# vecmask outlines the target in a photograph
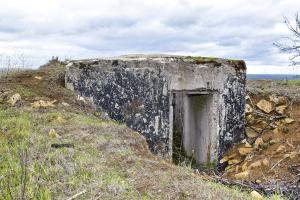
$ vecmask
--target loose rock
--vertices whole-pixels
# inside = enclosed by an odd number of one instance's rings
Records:
[[[244,171],[248,170],[248,163],[246,161],[242,166],[242,171]]]
[[[249,171],[245,171],[243,172],[242,172],[235,174],[235,178],[237,179],[244,180],[242,179],[247,179],[249,177],[250,173]]]
[[[290,118],[285,118],[284,121],[286,124],[290,124],[294,122],[295,122],[295,120]]]
[[[245,147],[240,147],[242,148],[238,148],[238,152],[242,155],[246,155],[252,152],[253,150],[253,148]]]
[[[263,139],[260,137],[258,138],[257,138],[254,144],[254,147],[255,149],[259,149],[261,146],[262,148],[262,146],[264,143]]]
[[[231,165],[236,164],[240,162],[240,160],[234,159],[230,160],[229,159],[228,164]]]
[[[247,116],[246,114],[246,118],[247,122],[251,124],[254,120],[254,118],[252,114],[248,114]]]
[[[271,103],[269,101],[265,100],[261,100],[257,103],[257,107],[261,110],[266,113],[270,113],[273,109],[273,107]]]
[[[258,179],[255,181],[255,182],[259,184],[263,182],[262,181]]]
[[[247,141],[245,144],[245,147],[250,148],[252,148],[252,144],[251,146]]]
[[[249,169],[253,169],[261,166],[262,164],[261,160],[254,162],[253,163],[249,165]]]
[[[285,151],[286,149],[287,148],[283,145],[281,145],[276,149],[276,153],[280,153]]]
[[[269,160],[265,159],[264,159],[261,161],[263,166],[267,166],[266,167],[270,165],[270,164]]]
[[[60,116],[57,117],[57,118],[52,121],[58,123],[63,123],[67,122],[65,119]]]
[[[281,105],[286,103],[286,101],[285,97],[281,96],[279,97],[275,94],[274,94],[269,97],[270,101],[275,103],[275,105]]]
[[[275,111],[279,114],[284,114],[285,110],[286,110],[287,106],[281,105],[283,106],[279,106],[275,108]]]
[[[6,102],[12,105],[10,106],[14,106],[17,102],[21,100],[21,95],[17,93],[12,96],[11,95],[10,99]]]
[[[256,137],[258,133],[251,129],[247,129],[246,132],[246,136],[249,138],[255,138]]]
[[[284,157],[287,158],[293,159],[297,157],[299,153],[295,152],[290,152],[292,153],[286,154],[285,153]]]
[[[64,102],[62,102],[62,105],[66,107],[69,107],[70,105],[68,103]]]
[[[245,107],[245,113],[248,114],[252,113],[253,112],[253,108],[248,104],[246,104]]]
[[[226,156],[222,158],[219,162],[221,164],[226,162],[230,159]]]
[[[40,76],[35,76],[34,78],[38,80],[42,80],[43,78]]]
[[[59,138],[59,136],[55,130],[56,129],[50,129],[49,134],[48,132],[49,137],[54,138]]]
[[[55,107],[54,102],[55,104],[56,100],[52,101],[48,101],[40,100],[38,101],[34,101],[36,102],[31,103],[32,108],[44,108],[51,107]]]
[[[252,197],[256,200],[260,200],[263,199],[263,196],[256,191],[255,190],[250,193],[251,197]]]
[[[234,154],[228,155],[228,159],[232,159],[237,156],[237,153],[232,153]]]
[[[279,128],[275,128],[273,131],[274,134],[279,134],[280,133],[280,129]]]
[[[280,140],[278,139],[273,139],[269,141],[270,146],[271,145],[279,143]]]

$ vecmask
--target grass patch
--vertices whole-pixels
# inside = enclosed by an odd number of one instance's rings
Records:
[[[87,191],[85,195],[91,196],[93,192],[101,190],[105,192],[106,199],[110,199],[112,193],[122,199],[139,199],[138,194],[123,174],[118,160],[135,154],[130,148],[121,148],[116,153],[113,160],[109,161],[116,167],[107,167],[105,163],[101,163],[101,158],[103,158],[103,154],[101,150],[96,148],[92,143],[103,141],[117,146],[121,141],[108,135],[93,135],[93,140],[82,140],[78,132],[76,138],[52,138],[48,136],[47,127],[56,126],[67,132],[69,131],[63,128],[64,126],[68,127],[85,125],[83,127],[101,127],[109,125],[119,125],[112,122],[102,121],[95,117],[81,114],[63,112],[35,113],[27,113],[10,109],[0,109],[0,199],[51,199],[55,198],[60,199],[64,199],[75,194],[80,191],[85,190]],[[51,144],[68,142],[75,143],[75,148],[51,148]],[[52,121],[58,117],[61,117],[67,120],[63,125]]]
[[[300,80],[289,80],[285,81],[282,81],[282,84],[293,85],[300,86]]]
[[[123,176],[121,172],[117,171],[119,170],[113,168],[109,170],[106,170],[102,177],[101,177],[103,181],[103,185],[107,192],[111,194],[112,197],[122,197],[126,199],[129,199],[129,197],[133,199],[138,199],[138,195],[135,190],[134,186],[129,183],[127,179]]]
[[[27,163],[27,157],[29,145],[29,139],[31,123],[31,119],[29,114],[16,111],[10,109],[4,110],[0,108],[0,163],[0,186],[1,194],[0,194],[3,199],[16,199],[24,197],[26,188],[25,186],[28,181],[28,177],[29,173],[25,170]]]
[[[33,113],[26,113],[10,109],[6,110],[0,109],[0,126],[1,130],[0,149],[0,199],[41,199],[66,199],[82,191],[87,191],[79,198],[84,199],[95,199],[99,197],[102,199],[144,199],[163,198],[168,195],[162,192],[158,194],[146,187],[144,192],[139,192],[136,188],[136,182],[131,181],[137,176],[147,182],[149,178],[153,179],[158,171],[149,171],[140,157],[133,148],[124,144],[123,133],[119,133],[121,126],[113,122],[102,121],[95,117],[81,114],[54,111],[43,113],[31,112]],[[157,186],[163,191],[167,191],[170,186],[170,180],[178,181],[176,175],[180,172],[173,172],[172,169],[159,170],[160,174]],[[62,133],[60,138],[52,138],[48,136],[48,128],[55,127]],[[51,148],[51,144],[69,142],[74,143],[74,148]],[[66,119],[66,123],[61,124],[52,120],[60,117]],[[181,173],[185,173],[192,174],[192,169],[183,167]],[[116,128],[113,134],[110,130],[105,132],[107,125]],[[143,173],[148,173],[150,177],[143,177]],[[127,158],[131,164],[126,164]],[[224,192],[233,192],[229,189]],[[239,196],[238,192],[233,196]],[[158,165],[164,166],[167,164],[160,164]]]
[[[256,88],[256,91],[259,93],[264,94],[268,94],[272,93],[272,89],[268,88]]]
[[[15,90],[17,92],[15,93],[19,93],[22,97],[30,97],[35,96],[35,93],[33,91],[26,87],[18,85]]]
[[[195,63],[199,64],[208,63],[216,63],[218,60],[218,58],[213,57],[209,57],[193,56],[189,56],[185,58],[192,59]]]
[[[55,111],[53,112],[49,112],[44,114],[40,116],[41,122],[42,123],[46,125],[46,124],[55,125],[64,124],[69,125],[73,124],[80,125],[85,125],[94,127],[101,126],[119,125],[123,125],[113,121],[103,120],[100,119],[95,116],[88,116],[84,114],[77,113],[61,112]],[[59,118],[61,119],[63,120],[59,120]]]
[[[223,61],[221,60],[223,60],[230,63],[240,63],[241,61],[242,60],[234,59],[223,59],[214,57],[210,57],[194,56],[188,56],[184,58],[188,59],[192,59],[195,63],[199,64],[210,63],[219,63]]]
[[[43,132],[41,128],[44,128],[47,121],[30,114],[9,109],[7,110],[0,109],[0,186],[0,199],[52,199],[53,196],[58,197],[65,197],[68,192],[72,195],[75,191],[83,185],[87,185],[92,176],[92,172],[86,165],[87,158],[93,157],[93,155],[89,155],[90,151],[82,152],[78,149],[69,149],[65,148],[59,149],[50,148],[51,143],[56,142],[62,142],[55,139],[49,138],[47,134]],[[57,115],[51,112],[50,116]],[[64,187],[59,186],[62,183]]]
[[[234,187],[231,187],[217,183],[213,182],[209,182],[209,183],[215,190],[222,191],[225,193],[229,192],[233,195],[231,196],[237,196],[242,192],[241,188],[237,187],[238,186]],[[253,199],[250,196],[250,194],[248,199],[250,199],[248,200]]]

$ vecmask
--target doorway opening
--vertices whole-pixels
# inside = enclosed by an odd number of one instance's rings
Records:
[[[209,93],[174,93],[172,107],[173,105],[173,142],[172,147],[173,151],[172,156],[174,163],[179,164],[184,162],[191,165],[198,164],[203,164],[210,163],[211,159],[210,151],[211,147],[211,135],[212,127],[211,121],[213,113],[211,113],[212,109],[213,94]]]

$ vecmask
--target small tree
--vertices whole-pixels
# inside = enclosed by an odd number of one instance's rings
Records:
[[[296,66],[296,65],[300,66],[300,19],[298,14],[297,12],[295,16],[295,20],[291,21],[286,17],[284,17],[284,22],[291,33],[291,35],[289,36],[283,37],[284,41],[274,43],[274,45],[278,47],[280,50],[280,51],[291,54],[290,60],[292,65]]]

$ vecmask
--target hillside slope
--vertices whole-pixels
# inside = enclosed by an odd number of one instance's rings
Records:
[[[270,195],[275,192],[289,199],[300,199],[300,123],[299,119],[300,117],[299,80],[283,81],[257,80],[257,81],[247,81],[246,114],[246,139],[239,144],[235,144],[234,147],[227,152],[221,162],[228,164],[224,172],[223,177],[235,181],[239,180],[248,185]]]
[[[79,98],[70,91],[65,89],[63,75],[64,67],[62,63],[51,63],[35,71],[28,71],[0,77],[0,199],[150,199],[250,199],[249,195],[222,185],[204,180],[200,175],[194,174],[190,168],[177,166],[167,162],[151,154],[144,138],[124,125],[108,120],[99,113],[95,113],[93,108],[84,98]]]

